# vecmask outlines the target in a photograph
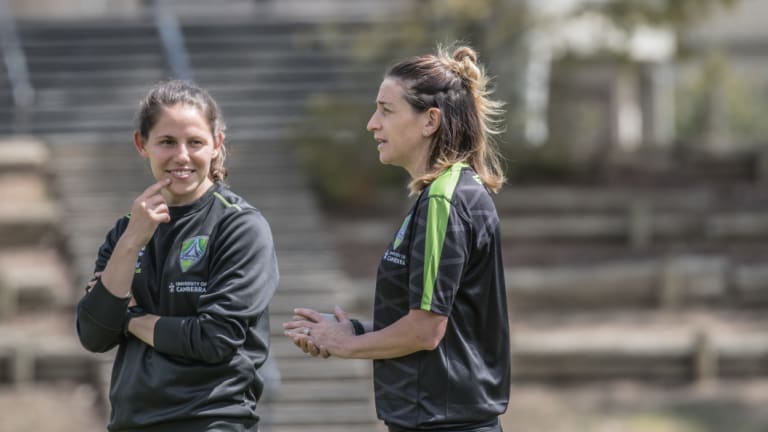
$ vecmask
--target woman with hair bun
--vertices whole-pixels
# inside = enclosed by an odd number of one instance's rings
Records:
[[[440,48],[436,54],[408,58],[392,66],[385,75],[376,99],[376,109],[366,127],[374,135],[381,163],[402,167],[411,175],[410,192],[419,196],[383,254],[378,270],[372,323],[349,319],[343,309],[335,308],[336,322],[311,309],[295,309],[294,319],[284,324],[286,334],[305,352],[312,356],[373,359],[377,415],[392,432],[425,430],[490,432],[502,430],[498,418],[507,408],[510,382],[510,351],[508,317],[498,217],[491,195],[505,183],[498,152],[491,139],[499,130],[500,103],[489,98],[488,80],[473,48],[461,45],[450,52]]]

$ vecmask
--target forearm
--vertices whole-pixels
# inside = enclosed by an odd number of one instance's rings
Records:
[[[154,336],[155,326],[160,317],[156,315],[149,314],[137,317],[131,319],[128,324],[128,331],[148,345],[154,347]]]
[[[431,314],[421,311],[412,311],[409,314],[392,324],[382,329],[375,331],[371,331],[373,326],[371,322],[364,322],[363,325],[366,329],[366,333],[358,336],[349,337],[337,355],[342,357],[372,359],[385,359],[401,357],[418,351],[435,349],[444,335],[447,318],[437,315]]]
[[[84,347],[90,351],[101,352],[108,350],[121,341],[125,312],[128,305],[129,299],[115,296],[105,288],[101,281],[97,281],[90,291],[78,304],[77,311],[77,327],[78,335]]]
[[[405,356],[426,348],[412,340],[392,326],[383,329],[375,332],[368,332],[363,335],[350,337],[345,345],[336,355],[345,358],[374,359],[387,359]]]
[[[216,363],[221,361],[235,350],[222,347],[218,338],[202,336],[193,343],[189,342],[194,338],[189,332],[204,335],[208,332],[200,326],[200,320],[196,317],[163,317],[152,314],[148,314],[131,318],[128,324],[128,331],[141,341],[162,353],[186,358],[192,360],[207,363]],[[158,325],[162,318],[163,325]]]
[[[126,232],[118,241],[114,250],[101,276],[102,282],[107,290],[115,296],[122,298],[131,296],[131,288],[138,256],[141,249],[142,245],[132,239]]]

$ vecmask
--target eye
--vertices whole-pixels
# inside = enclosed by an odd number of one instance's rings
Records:
[[[175,141],[171,139],[167,138],[163,138],[165,139],[161,139],[159,143],[162,145],[166,146],[171,146],[175,144]]]

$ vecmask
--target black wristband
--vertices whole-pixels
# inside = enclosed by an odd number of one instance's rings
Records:
[[[364,327],[360,321],[356,319],[350,319],[351,324],[352,323],[355,335],[361,335],[365,333],[365,331]]]
[[[147,312],[140,306],[135,305],[127,308],[125,317],[123,325],[123,333],[126,337],[129,336],[129,331],[128,326],[131,319],[141,316],[146,315]]]

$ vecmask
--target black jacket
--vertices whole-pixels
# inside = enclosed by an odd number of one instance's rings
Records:
[[[113,296],[99,281],[80,301],[77,308],[77,329],[82,345],[90,351],[103,352],[118,346],[112,373],[110,396],[112,407],[109,426],[110,431],[145,430],[200,430],[214,422],[239,425],[241,431],[255,428],[258,421],[256,406],[263,389],[263,382],[257,372],[268,356],[269,336],[268,305],[278,285],[277,261],[269,225],[259,211],[222,185],[217,184],[192,205],[170,208],[171,221],[158,227],[150,242],[144,247],[138,256],[132,289],[135,299],[147,312],[161,317],[154,328],[154,349],[131,335],[125,336],[122,331],[128,300]],[[118,220],[99,250],[95,271],[104,269],[118,240],[128,225],[130,215]]]

